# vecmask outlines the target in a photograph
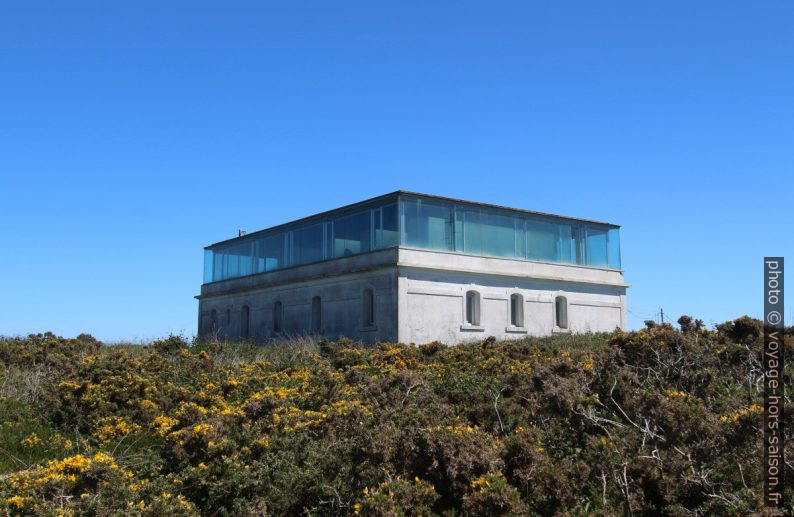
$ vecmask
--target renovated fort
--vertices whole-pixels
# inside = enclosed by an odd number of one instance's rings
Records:
[[[449,344],[491,335],[501,339],[569,332],[609,331],[626,327],[626,289],[620,255],[619,226],[612,224],[403,191],[399,191],[210,245],[205,249],[204,278],[199,299],[199,335],[231,339],[251,339],[262,342],[298,335],[319,335],[335,339],[343,336],[369,343],[391,341],[422,343],[436,340]]]

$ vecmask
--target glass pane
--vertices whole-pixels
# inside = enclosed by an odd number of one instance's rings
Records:
[[[588,265],[600,267],[607,267],[607,234],[606,230],[592,227],[587,227],[587,251]]]
[[[213,254],[212,250],[204,250],[204,260],[203,283],[213,282]]]
[[[329,221],[322,223],[324,227],[325,240],[324,245],[324,255],[326,259],[333,258],[333,221]]]
[[[571,226],[538,220],[526,220],[527,259],[551,262],[572,263],[572,241]]]
[[[615,228],[608,230],[608,245],[609,267],[617,269],[621,269],[620,243],[619,230],[620,229]]]
[[[213,281],[224,280],[223,271],[223,255],[222,250],[217,250],[213,250]]]
[[[278,233],[258,238],[255,244],[255,271],[258,273],[275,270],[285,266],[285,237],[284,233]]]
[[[555,262],[561,262],[560,243],[560,225],[539,221],[528,220],[527,223],[526,240],[527,238],[527,259]]]
[[[230,251],[230,264],[233,264],[234,277],[249,275],[253,273],[253,243],[250,241],[235,244]]]
[[[514,218],[515,232],[515,257],[526,258],[525,229],[525,221],[517,217]]]
[[[457,213],[459,218],[463,221],[462,232],[463,251],[467,253],[476,254],[486,254],[486,236],[488,229],[485,223],[485,218],[479,210],[458,210]]]
[[[584,232],[584,228],[579,226],[573,226],[571,229],[571,255],[572,263],[581,264],[585,264],[585,251]]]
[[[455,250],[475,254],[508,257],[523,256],[523,223],[510,216],[484,209],[457,209],[455,224]],[[516,237],[516,227],[517,221],[521,226],[521,232],[522,236],[520,240]]]
[[[319,261],[323,259],[323,224],[316,224],[305,228],[297,229],[292,232],[292,244],[291,265],[296,265]]]
[[[333,223],[333,257],[342,257],[365,252],[370,250],[371,233],[371,211],[366,211],[336,219]]]
[[[405,219],[404,230],[404,241],[405,245],[413,247],[452,251],[451,205],[439,202],[432,202],[416,199],[407,199],[403,201]]]
[[[572,237],[572,228],[570,225],[558,224],[559,235],[558,239],[559,253],[559,263],[574,263],[574,253],[572,247],[573,240]]]
[[[516,251],[515,221],[512,217],[496,213],[487,214],[486,224],[487,228],[486,237],[486,253],[490,255],[505,257],[516,257]]]
[[[397,204],[391,204],[380,208],[380,220],[377,219],[376,248],[385,248],[399,245],[399,216]]]
[[[251,274],[253,269],[252,244],[250,241],[225,246],[224,248],[214,250],[213,257],[213,262],[214,276],[217,276],[216,280],[232,278]]]
[[[463,219],[463,250],[467,253],[507,257],[517,257],[516,221],[512,217],[482,209],[480,210],[464,210],[458,211],[458,220]],[[460,227],[459,223],[455,226]]]
[[[466,211],[460,208],[456,207],[454,211],[454,225],[453,230],[454,250],[460,252],[464,252],[464,234],[465,236],[464,228]]]
[[[224,278],[233,278],[239,276],[237,273],[237,259],[236,255],[232,254],[230,249],[226,249],[223,256],[224,258],[223,266],[224,274]]]

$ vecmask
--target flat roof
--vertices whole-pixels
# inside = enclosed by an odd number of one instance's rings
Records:
[[[496,209],[551,218],[603,225],[618,229],[620,225],[601,221],[554,214],[487,203],[471,201],[404,190],[398,190],[392,192],[318,213],[274,226],[248,233],[244,235],[216,242],[204,247],[208,249],[220,245],[240,240],[247,239],[259,234],[281,229],[314,219],[353,209],[357,207],[380,201],[396,198],[401,195],[420,197],[442,201]]]

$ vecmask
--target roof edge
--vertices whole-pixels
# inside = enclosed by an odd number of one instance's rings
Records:
[[[316,218],[351,209],[371,203],[403,195],[433,199],[441,201],[464,204],[496,209],[571,221],[597,224],[617,228],[622,226],[615,224],[597,220],[561,215],[488,203],[479,202],[406,190],[396,190],[391,192],[317,213],[273,226],[251,232],[244,235],[223,240],[213,243],[204,247],[205,250],[220,245],[268,232],[292,226]]]

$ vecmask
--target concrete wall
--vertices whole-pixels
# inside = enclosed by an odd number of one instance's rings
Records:
[[[217,335],[221,338],[236,339],[241,338],[243,306],[249,306],[249,317],[250,337],[259,342],[266,342],[297,335],[316,335],[335,339],[344,336],[367,343],[382,341],[396,341],[397,336],[396,307],[396,268],[391,268],[290,283],[267,287],[254,287],[244,292],[208,296],[200,298],[200,334],[204,336],[212,335],[211,312],[214,308],[218,317]],[[373,289],[375,302],[375,325],[367,328],[362,324],[363,312],[363,294],[365,289]],[[311,330],[312,314],[312,298],[319,295],[321,302],[321,332],[316,333]],[[278,300],[283,304],[283,332],[274,334],[274,306]],[[226,318],[227,312],[231,317],[228,324]]]
[[[509,259],[477,257],[455,254],[400,249],[398,295],[400,312],[398,335],[400,341],[418,343],[438,340],[448,344],[494,336],[500,339],[518,338],[524,335],[549,335],[555,332],[595,332],[626,328],[625,297],[626,288],[621,272],[574,266],[534,263]],[[466,324],[465,293],[471,289],[480,295],[480,325],[474,326]],[[510,326],[510,299],[512,294],[521,295],[523,302],[523,327]],[[568,329],[555,327],[555,299],[558,295],[567,299]]]

